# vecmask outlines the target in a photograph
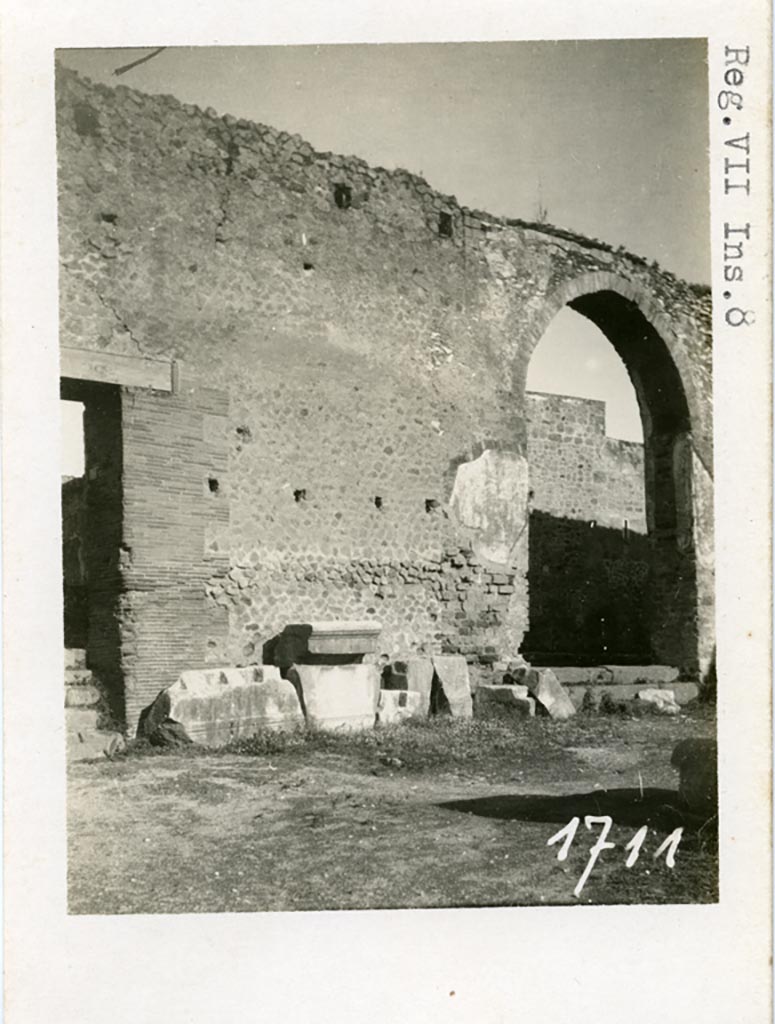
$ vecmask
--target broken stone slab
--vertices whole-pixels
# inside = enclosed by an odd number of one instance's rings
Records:
[[[585,684],[570,685],[566,684],[565,688],[577,709],[583,701],[585,692],[589,691],[597,703],[605,692],[614,700],[634,700],[639,692],[643,689],[642,685],[627,684],[615,685]],[[699,694],[699,686],[695,683],[689,682],[673,683],[668,689],[673,693],[676,704],[683,705],[697,698]]]
[[[463,655],[439,655],[432,658],[434,673],[430,703],[432,714],[449,714],[453,717],[464,718],[471,718],[473,714],[473,706],[468,666]]]
[[[380,692],[380,672],[377,666],[371,664],[319,665],[300,664],[292,666],[288,673],[288,680],[296,690],[307,725],[330,731],[374,728]]]
[[[377,649],[377,640],[382,630],[381,622],[372,620],[366,621],[318,621],[310,624],[311,628],[308,643],[310,654],[358,654],[375,653]]]
[[[342,620],[338,621],[319,621],[286,625],[276,642],[273,661],[284,670],[295,664],[337,664],[360,663],[365,655],[377,652],[377,641],[383,627],[378,621]]]
[[[670,715],[679,714],[680,708],[676,701],[674,693],[670,689],[649,688],[641,690],[637,693],[637,699],[645,703],[653,705],[662,713]]]
[[[125,746],[124,736],[112,729],[108,730],[101,728],[102,714],[98,707],[76,707],[65,708],[66,752],[68,761],[99,758],[105,755],[110,756]]]
[[[119,732],[102,732],[95,730],[82,732],[78,731],[73,732],[68,731],[66,737],[66,757],[69,762],[106,757],[110,758],[125,749],[126,745],[124,738]]]
[[[673,750],[670,764],[679,771],[679,793],[690,809],[711,815],[717,813],[718,806],[717,755],[717,742],[711,739],[693,738],[680,741]]]
[[[535,713],[535,700],[528,696],[528,690],[526,686],[511,684],[482,684],[477,689],[474,701],[475,718],[533,717]]]
[[[535,699],[553,719],[560,721],[566,720],[576,713],[576,709],[570,697],[551,669],[531,669],[518,671],[516,675],[519,682],[524,685]]]
[[[277,666],[249,666],[244,668],[231,668],[185,671],[171,687],[161,691],[153,703],[142,712],[138,726],[138,736],[152,737],[164,724],[167,728],[170,721],[179,724],[191,741],[210,746],[219,746],[237,737],[253,735],[260,728],[283,730],[303,725],[301,706],[294,687],[280,676]]]
[[[377,724],[382,726],[396,724],[411,718],[418,718],[427,716],[427,709],[423,712],[424,698],[420,692],[406,689],[380,689],[377,710]]]
[[[421,696],[421,713],[426,717],[429,713],[434,671],[433,663],[430,658],[413,657],[402,660],[395,660],[383,671],[382,688],[389,691],[399,691],[404,690],[417,691]]]
[[[669,687],[677,704],[684,705],[698,698],[700,690],[699,685],[693,682],[676,682]]]
[[[174,748],[184,747],[193,743],[185,729],[180,723],[170,719],[165,719],[147,736],[152,746]]]

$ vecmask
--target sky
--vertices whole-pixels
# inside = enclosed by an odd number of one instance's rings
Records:
[[[548,222],[633,251],[693,282],[710,281],[707,74],[705,41],[697,39],[442,44],[170,48],[118,77],[113,71],[152,51],[123,49],[59,50],[58,60],[95,80],[166,95],[302,135],[318,150],[357,156],[386,168],[402,167],[424,176],[432,187],[455,196],[461,204],[493,214],[532,220],[545,208]],[[559,313],[533,355],[528,382],[530,389],[602,399],[607,402],[607,430],[610,435],[639,441],[642,436],[636,402],[623,365],[600,332],[572,310]]]

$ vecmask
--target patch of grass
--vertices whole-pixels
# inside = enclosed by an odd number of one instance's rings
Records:
[[[515,750],[524,745],[534,723],[517,723],[500,720],[481,721],[475,720],[457,720],[445,717],[411,720],[404,724],[386,728],[380,737],[382,749],[413,770],[439,767],[467,765],[513,756]]]
[[[354,753],[374,751],[375,747],[375,734],[373,730],[346,732],[328,732],[308,726],[303,726],[295,729],[276,731],[268,729],[259,729],[253,736],[236,738],[220,749],[227,754],[239,754],[253,756],[274,756],[282,754],[308,751],[347,752]]]
[[[626,702],[622,701],[616,701],[608,691],[604,691],[601,696],[598,707],[598,713],[605,715],[626,715],[629,709]]]
[[[439,716],[426,719],[411,719],[403,723],[360,732],[331,732],[310,728],[285,732],[259,731],[254,736],[235,740],[224,748],[224,753],[265,756],[304,751],[324,751],[370,761],[378,760],[391,767],[418,770],[456,765],[500,757],[514,752],[516,746],[525,743],[525,726],[497,721],[462,720]]]
[[[164,750],[136,740],[124,755],[92,765],[72,764],[69,797],[69,905],[72,913],[148,913],[318,910],[393,907],[536,905],[546,903],[708,902],[716,898],[717,858],[714,822],[697,826],[687,819],[674,870],[652,855],[674,823],[658,817],[664,810],[643,803],[644,788],[667,794],[669,808],[679,800],[670,755],[676,740],[714,733],[712,709],[703,707],[679,716],[577,715],[563,723],[546,718],[486,721],[433,718],[351,734],[305,729],[289,732],[263,731],[216,751],[193,745]],[[581,829],[566,863],[546,841],[571,819],[571,815],[610,813],[616,847],[600,858],[579,901],[572,896],[595,836]],[[644,823],[650,826],[648,845],[633,869],[624,868],[625,845]]]
[[[145,737],[137,737],[127,741],[125,746],[111,755],[109,760],[116,761],[131,760],[152,757],[163,757],[168,756],[196,758],[208,753],[208,748],[194,743],[177,746],[155,746]]]
[[[302,763],[306,757],[319,753],[347,760],[353,770],[364,773],[386,769],[419,772],[472,770],[479,773],[497,769],[505,764],[532,763],[534,772],[542,773],[555,761],[558,765],[567,760],[569,748],[588,745],[617,748],[662,741],[661,737],[678,729],[677,735],[692,734],[701,722],[713,720],[713,708],[698,707],[671,720],[643,702],[606,701],[604,693],[600,709],[586,709],[563,723],[550,718],[466,720],[442,716],[408,720],[399,724],[360,731],[327,731],[307,726],[281,732],[265,728],[215,749],[197,744],[166,748],[154,746],[144,739],[131,740],[124,751],[114,754],[112,761],[136,762],[148,758],[181,757],[189,760],[207,756],[237,755],[255,758],[277,758],[283,756]]]

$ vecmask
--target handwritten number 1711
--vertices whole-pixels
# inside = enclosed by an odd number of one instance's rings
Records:
[[[584,819],[585,827],[590,830],[597,825],[602,826],[598,839],[590,849],[589,859],[581,876],[574,890],[574,896],[579,897],[601,853],[606,850],[615,848],[616,843],[606,841],[614,820],[608,815],[600,816],[587,815]],[[550,846],[562,841],[557,857],[560,862],[565,861],[580,823],[580,817],[575,817],[546,842]],[[675,857],[683,832],[683,827],[678,827],[668,836],[653,855],[655,860],[664,853],[667,867],[672,869],[675,864]],[[643,825],[626,845],[624,849],[630,851],[624,866],[631,868],[637,861],[648,832],[648,827]]]

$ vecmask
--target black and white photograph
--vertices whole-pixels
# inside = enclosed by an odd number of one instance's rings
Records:
[[[711,332],[707,45],[704,39],[59,51],[57,73],[64,617],[70,912],[86,914],[266,911],[710,901],[717,899]]]
[[[772,71],[769,0],[526,4],[521,0],[374,4],[367,0],[224,0],[219,4],[8,1],[0,45],[0,359],[4,1017],[10,1023],[321,1021],[619,1024],[766,1024],[772,1009]]]

